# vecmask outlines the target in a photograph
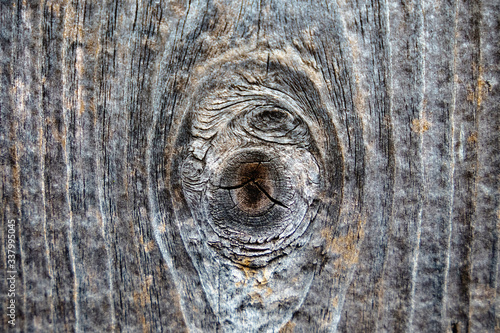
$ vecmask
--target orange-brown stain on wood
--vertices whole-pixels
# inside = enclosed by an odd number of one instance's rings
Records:
[[[279,333],[293,333],[296,325],[294,322],[290,321],[280,329]]]
[[[491,87],[490,83],[484,80],[483,79],[484,67],[481,65],[479,65],[479,73],[477,81],[477,94],[476,98],[477,106],[480,107],[483,101],[484,97],[491,91]]]
[[[411,128],[413,132],[422,134],[429,130],[432,124],[423,117],[419,119],[413,119],[412,121]]]
[[[470,86],[468,86],[467,89],[467,98],[466,96],[467,101],[472,102],[475,100],[475,93],[474,89]]]
[[[268,284],[270,276],[269,275],[265,268],[263,268],[259,277],[258,275],[255,281],[254,286],[260,289],[263,289]]]
[[[50,7],[51,11],[52,14],[58,16],[60,15],[60,11],[61,7],[59,3],[55,1],[50,1],[50,0],[45,3],[45,6]]]
[[[264,299],[270,296],[273,292],[272,288],[266,287],[264,290],[260,289],[264,287],[256,286],[254,284],[255,291],[250,293],[249,295],[251,298],[251,303],[253,304],[257,303],[264,304]]]
[[[142,247],[143,245],[143,248],[146,253],[149,253],[153,248],[154,250],[155,242],[154,240],[146,241],[144,239],[141,235],[139,238],[139,242]]]
[[[259,303],[262,304],[264,303],[263,300],[262,296],[258,293],[257,292],[253,292],[249,294],[249,295],[251,299],[250,301],[252,305],[253,304]]]
[[[332,301],[332,306],[335,308],[339,307],[338,306],[339,300],[338,295],[334,297]]]
[[[478,77],[475,83],[475,86],[468,85],[467,90],[467,98],[466,96],[467,101],[476,103],[477,107],[481,107],[484,99],[491,90],[492,88],[491,84],[483,79],[484,70],[483,66],[476,66],[474,63],[473,67],[473,71],[477,71]]]
[[[364,237],[364,227],[366,223],[366,220],[360,220],[355,228],[353,228],[348,231],[347,235],[343,236],[334,237],[331,228],[326,228],[321,231],[321,235],[325,239],[328,252],[339,254],[341,258],[336,263],[337,268],[344,269],[358,263],[359,253],[358,244]]]
[[[245,279],[236,283],[236,287],[239,287],[243,285],[246,285],[249,280],[255,276],[258,272],[258,270],[248,267],[251,262],[251,260],[247,258],[243,258],[236,266],[241,270],[242,270],[245,275]]]
[[[77,20],[77,15],[74,5],[70,4],[65,7],[64,27],[63,34],[64,39],[69,39],[68,43],[69,42],[77,41],[78,35],[82,36],[83,32],[83,28],[81,24],[78,24]]]
[[[146,253],[148,253],[152,250],[153,250],[155,246],[155,242],[152,240],[148,242],[144,245],[144,249]]]
[[[16,146],[14,145],[10,147],[10,154],[14,162],[13,169],[13,178],[14,192],[13,194],[14,198],[13,198],[16,205],[17,210],[20,211],[21,209],[21,188],[20,173],[19,160]]]
[[[149,289],[153,283],[153,277],[152,275],[148,275],[146,278],[145,283],[146,288]]]
[[[256,291],[257,289],[259,294],[265,298],[269,297],[273,292],[273,291],[268,285],[270,277],[270,273],[264,268],[258,273],[260,273],[256,278],[253,286]]]
[[[152,275],[148,275],[141,285],[141,292],[134,291],[133,296],[134,303],[140,305],[140,308],[143,309],[150,304],[149,289],[153,281]],[[139,311],[140,320],[143,328],[143,332],[150,332],[150,324],[146,320],[144,313],[144,311]]]
[[[474,132],[468,137],[467,142],[471,144],[476,143],[478,140],[478,133],[476,132]]]
[[[158,228],[158,232],[162,233],[162,234],[166,232],[166,225],[167,224],[163,223],[159,225]]]

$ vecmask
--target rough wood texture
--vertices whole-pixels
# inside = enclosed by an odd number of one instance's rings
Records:
[[[189,1],[0,1],[0,64],[1,262],[0,303],[1,327],[14,332],[122,331],[127,332],[239,331],[308,332],[500,332],[499,262],[500,4],[497,0],[333,1]],[[7,268],[9,220],[16,220],[16,326],[9,325]]]

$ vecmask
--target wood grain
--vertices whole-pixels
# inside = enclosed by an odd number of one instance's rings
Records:
[[[500,331],[499,262],[499,160],[500,4],[496,0],[452,1],[268,1],[199,1],[82,1],[0,1],[0,162],[1,186],[0,271],[7,272],[7,222],[16,219],[17,278],[16,287],[16,326],[10,327],[6,313],[8,284],[3,275],[0,284],[1,329],[14,332],[118,332],[255,331],[309,332],[496,332]],[[269,119],[253,127],[253,139],[262,136],[285,155],[295,147],[319,161],[320,189],[311,196],[318,205],[314,220],[292,243],[300,245],[274,259],[254,266],[204,249],[206,239],[190,240],[189,220],[200,211],[189,206],[180,173],[194,134],[209,137],[209,131],[194,133],[188,124],[207,121],[200,114],[234,98],[238,86],[253,94],[243,105],[272,105],[298,115],[308,128],[277,144],[268,127]],[[220,301],[243,286],[210,289],[210,275],[222,283],[230,271],[275,288],[272,296],[260,287],[244,311],[257,317],[230,312],[237,296]],[[274,265],[297,270],[297,288],[286,291],[287,274],[264,275],[263,266],[272,272]],[[219,149],[213,160],[241,146],[242,135],[210,144]],[[271,307],[273,300],[301,294],[300,302],[284,304],[282,312]],[[229,122],[239,111],[231,107],[224,119]],[[222,125],[215,124],[212,132],[222,139]],[[285,193],[290,187],[268,188],[263,190]],[[231,324],[223,318],[240,318]]]

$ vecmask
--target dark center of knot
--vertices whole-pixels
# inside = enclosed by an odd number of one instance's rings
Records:
[[[269,170],[269,166],[261,162],[251,162],[249,163],[242,163],[233,176],[236,178],[230,183],[237,184],[232,186],[221,186],[221,188],[229,190],[233,201],[240,209],[252,215],[258,215],[268,210],[274,205],[278,205],[287,208],[286,206],[274,197],[276,190],[273,179],[271,179],[271,174]]]

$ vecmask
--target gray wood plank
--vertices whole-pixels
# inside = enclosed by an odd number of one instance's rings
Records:
[[[328,1],[212,0],[84,1],[46,0],[0,3],[0,92],[1,258],[0,307],[2,330],[17,332],[160,332],[209,331],[328,332],[495,332],[499,330],[499,133],[499,4],[495,0],[455,1]],[[16,326],[8,324],[8,226],[15,219],[16,280]],[[256,202],[283,210],[264,221],[252,215],[247,182],[261,195]],[[272,169],[235,184],[239,168],[253,158]],[[296,124],[278,136],[277,118],[289,127],[291,118]]]

